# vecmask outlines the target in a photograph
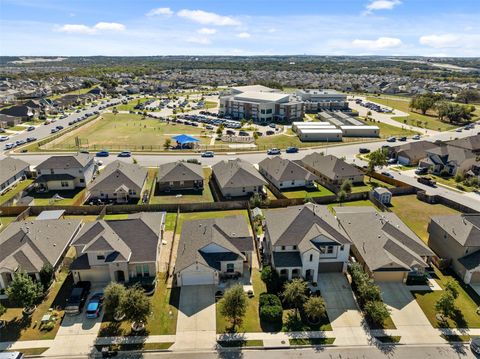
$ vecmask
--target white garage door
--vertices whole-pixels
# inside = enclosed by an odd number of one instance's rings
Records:
[[[80,276],[80,280],[84,281],[99,282],[110,282],[111,280],[108,268],[90,268],[92,269],[81,271],[79,271]]]
[[[194,272],[188,272],[182,273],[182,284],[183,286],[190,285],[203,285],[214,284],[214,274],[213,272],[203,271],[196,271]]]

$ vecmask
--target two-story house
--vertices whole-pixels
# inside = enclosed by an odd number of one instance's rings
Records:
[[[72,244],[76,252],[76,258],[72,263],[70,267],[75,282],[82,281],[100,282],[104,283],[112,281],[127,282],[144,278],[155,277],[159,269],[159,259],[165,224],[165,212],[141,212],[127,216],[129,219],[117,220],[99,220],[86,223],[75,238]]]
[[[240,215],[221,218],[213,218],[189,221],[183,222],[174,271],[174,276],[177,286],[217,284],[224,278],[238,278],[250,272],[253,247],[253,239],[246,218]]]
[[[35,182],[38,188],[48,191],[57,190],[72,190],[76,188],[84,188],[92,179],[97,170],[97,165],[92,155],[86,154],[76,154],[78,155],[52,156],[36,166],[37,177]]]
[[[300,277],[316,283],[324,272],[344,272],[346,269],[351,242],[343,229],[327,207],[309,203],[304,205],[265,211],[265,238],[262,244],[265,257],[269,259],[272,265],[283,279],[289,280]]]
[[[317,178],[314,174],[304,168],[297,163],[288,159],[284,159],[278,156],[272,158],[268,157],[263,160],[258,164],[260,173],[279,190],[291,188],[313,187],[314,183]]]
[[[480,284],[480,214],[457,214],[459,215],[437,216],[432,217],[428,227],[429,236],[428,243],[430,247],[439,257],[451,260],[451,265],[454,270],[466,284]]]

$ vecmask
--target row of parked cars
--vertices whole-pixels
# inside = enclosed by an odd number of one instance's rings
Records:
[[[390,113],[393,111],[390,109],[371,102],[364,102],[360,99],[356,99],[355,102],[357,104],[361,106],[380,113]]]

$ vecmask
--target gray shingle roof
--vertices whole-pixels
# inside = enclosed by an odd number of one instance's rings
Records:
[[[225,188],[232,188],[267,185],[267,183],[261,175],[251,163],[238,159],[223,161],[217,163],[212,167],[212,171],[220,187]]]
[[[352,165],[347,163],[343,160],[332,155],[322,155],[321,153],[315,152],[307,155],[302,159],[302,163],[307,166],[322,174],[328,178],[332,180],[340,180],[344,178],[351,177],[360,176],[364,174],[359,169]]]
[[[474,151],[479,151],[480,149],[480,135],[476,135],[458,139],[445,142],[449,145],[466,149]]]
[[[105,168],[89,186],[90,190],[115,190],[124,184],[127,188],[134,189],[138,191],[142,189],[147,176],[147,169],[134,164],[130,164],[122,161],[117,160],[105,166]]]
[[[346,233],[326,206],[322,206],[309,203],[304,205],[265,211],[265,221],[269,236],[273,246],[290,246],[294,245],[299,246],[302,251],[315,246],[312,242],[313,239],[324,238],[325,242],[332,242],[340,244],[349,244],[350,242]]]
[[[159,166],[159,169],[157,177],[157,182],[189,181],[194,181],[203,180],[203,170],[201,165],[193,163],[179,161],[177,162],[167,163]]]
[[[435,222],[439,226],[452,237],[462,246],[469,247],[480,247],[480,214],[459,214],[457,215],[448,215],[431,217],[431,221]]]
[[[94,157],[89,154],[78,154],[76,155],[54,156],[50,157],[36,166],[36,170],[51,169],[59,169],[84,168],[92,161]]]
[[[0,234],[0,268],[7,268],[12,271],[22,268],[31,272],[39,271],[46,262],[55,266],[75,233],[80,226],[81,220],[66,219],[62,220],[25,221],[17,222],[13,222],[4,230]]]
[[[5,157],[0,160],[0,184],[3,183],[15,175],[24,170],[29,168],[30,165],[26,162],[21,160],[10,157]]]
[[[427,141],[418,141],[416,142],[412,142],[408,143],[398,146],[393,147],[393,151],[397,153],[397,155],[407,157],[411,159],[416,160],[426,157],[426,151],[434,148],[438,146],[437,144]]]
[[[300,253],[296,251],[294,252],[275,252],[275,251],[271,254],[273,254],[273,261],[275,265],[276,269],[278,267],[302,267],[302,263],[300,255]]]
[[[253,240],[246,220],[244,216],[238,215],[221,218],[213,218],[189,221],[183,222],[181,235],[178,247],[177,256],[175,267],[175,274],[195,263],[200,263],[211,267],[217,270],[218,264],[212,264],[218,262],[219,258],[224,258],[201,251],[203,248],[211,244],[224,248],[224,251],[218,253],[228,253],[229,259],[232,255],[236,258],[244,258],[243,252],[248,252],[253,250]]]
[[[458,259],[459,262],[468,270],[472,270],[478,268],[480,268],[480,250],[477,251],[469,254],[465,256]]]
[[[278,181],[307,180],[315,180],[318,178],[314,174],[302,167],[298,164],[292,161],[277,156],[272,158],[266,158],[259,163],[259,168],[267,173],[274,179]]]
[[[413,266],[427,267],[427,263],[421,257],[433,256],[433,253],[395,214],[386,212],[379,213],[372,207],[335,207],[337,217],[363,259],[371,271],[381,271],[392,270],[409,271]]]

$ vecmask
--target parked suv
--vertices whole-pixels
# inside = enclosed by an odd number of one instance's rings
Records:
[[[79,281],[72,290],[71,294],[67,300],[65,311],[66,314],[73,315],[81,313],[82,309],[89,294],[91,285],[91,282],[87,281]]]
[[[416,180],[420,183],[423,184],[430,186],[434,186],[436,185],[436,181],[429,177],[420,177]]]

